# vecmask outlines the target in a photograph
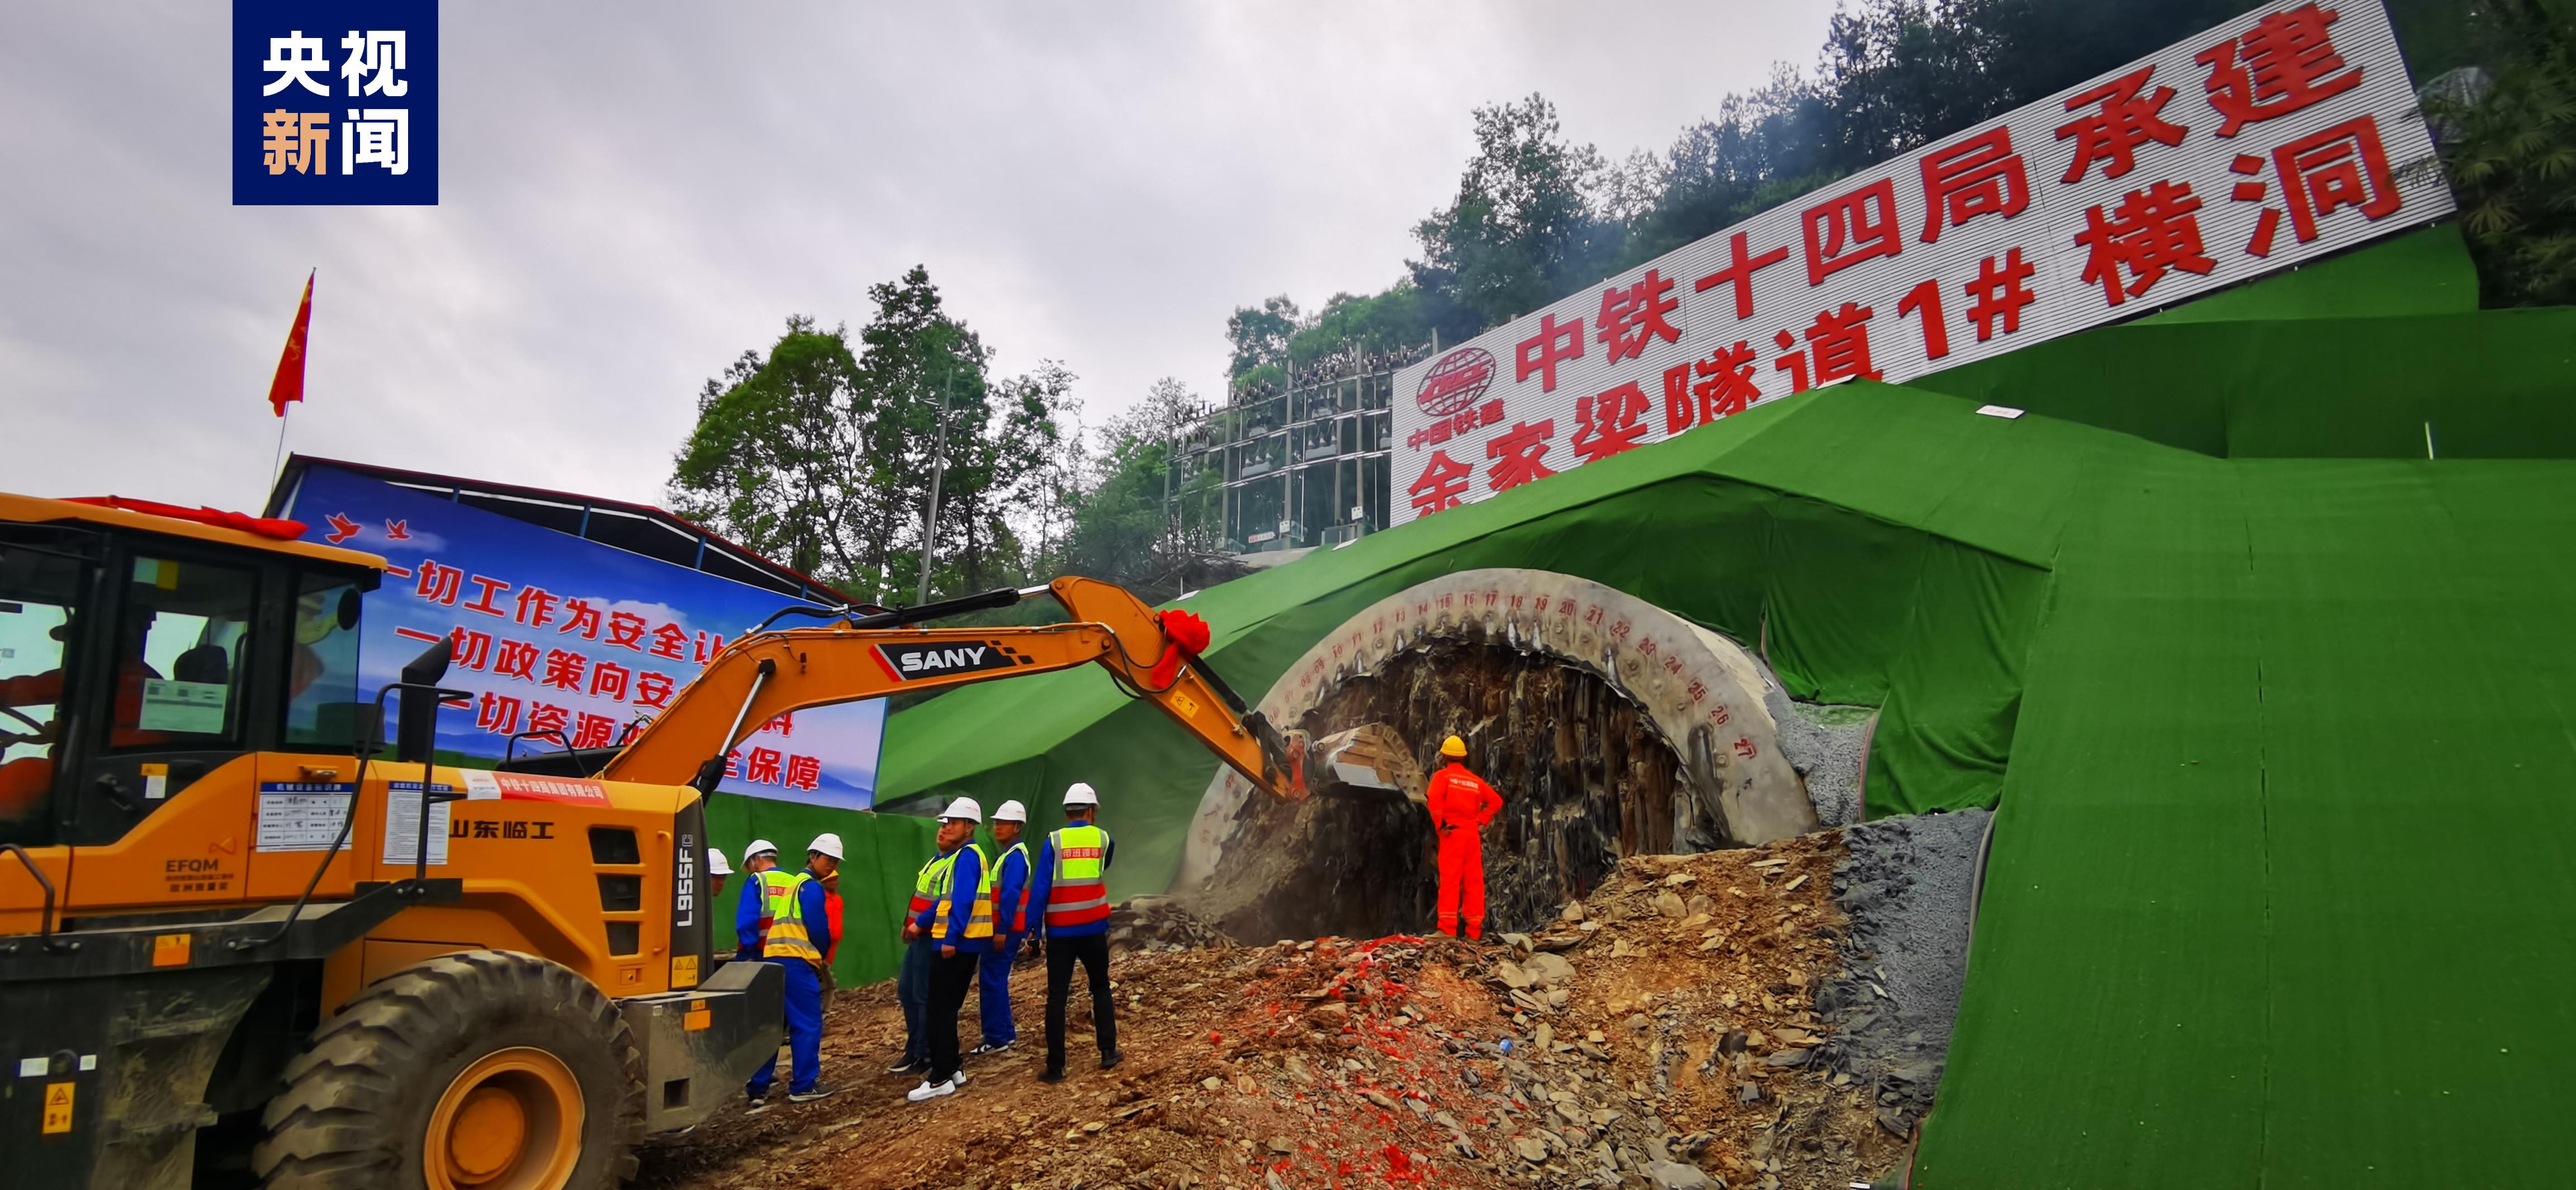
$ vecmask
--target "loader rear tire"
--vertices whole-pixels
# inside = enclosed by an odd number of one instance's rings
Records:
[[[269,1190],[358,1190],[361,1186],[429,1190],[610,1190],[637,1170],[631,1148],[642,1136],[644,1116],[643,1064],[619,1010],[594,984],[561,964],[519,953],[479,950],[442,956],[399,971],[370,987],[317,1029],[309,1047],[285,1069],[285,1087],[263,1112],[267,1138],[253,1153],[253,1168]]]

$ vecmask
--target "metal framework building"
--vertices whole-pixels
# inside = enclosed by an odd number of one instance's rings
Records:
[[[1224,407],[1211,407],[1177,429],[1174,442],[1176,491],[1171,516],[1184,525],[1210,528],[1226,549],[1239,553],[1302,549],[1347,541],[1388,526],[1390,491],[1388,468],[1394,372],[1430,352],[1429,344],[1407,350],[1341,353],[1291,367],[1286,384],[1254,386],[1232,394]],[[1215,484],[1193,479],[1211,471],[1219,477]]]

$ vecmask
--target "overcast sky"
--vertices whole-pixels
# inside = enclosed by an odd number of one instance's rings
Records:
[[[1372,292],[1400,276],[1413,224],[1448,198],[1471,145],[1469,109],[1540,90],[1558,103],[1570,134],[1616,157],[1669,139],[1780,62],[1812,64],[1830,0],[1729,0],[1691,5],[1201,3],[1197,4],[506,3],[452,0],[442,7],[441,205],[403,208],[231,207],[228,3],[10,0],[0,14],[0,489],[39,495],[109,494],[253,509],[265,499],[278,426],[263,401],[307,268],[318,268],[305,404],[292,414],[288,450],[658,503],[702,381],[745,348],[766,348],[790,312],[857,327],[873,313],[865,289],[919,262],[1012,374],[1053,357],[1082,377],[1076,392],[1094,423],[1169,374],[1213,397],[1224,369],[1223,323],[1233,306],[1284,291],[1310,309],[1337,291]]]

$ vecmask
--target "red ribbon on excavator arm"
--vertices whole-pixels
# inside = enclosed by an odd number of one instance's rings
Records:
[[[1177,680],[1179,669],[1187,660],[1203,653],[1212,639],[1211,629],[1204,619],[1186,610],[1170,609],[1158,613],[1158,620],[1172,645],[1156,663],[1149,675],[1154,689],[1167,689]]]

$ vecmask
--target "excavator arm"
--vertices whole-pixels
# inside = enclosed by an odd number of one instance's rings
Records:
[[[1042,587],[1000,591],[922,607],[850,616],[828,626],[754,630],[731,643],[599,772],[605,778],[713,788],[731,749],[774,717],[801,709],[1099,664],[1130,695],[1146,699],[1254,785],[1291,801],[1309,796],[1308,773],[1317,773],[1328,790],[1419,796],[1420,776],[1389,730],[1374,725],[1311,744],[1298,732],[1282,732],[1244,704],[1213,670],[1167,630],[1161,615],[1115,584],[1068,575]],[[1042,594],[1052,595],[1074,619],[1043,627],[925,627],[926,620],[1012,604]]]

